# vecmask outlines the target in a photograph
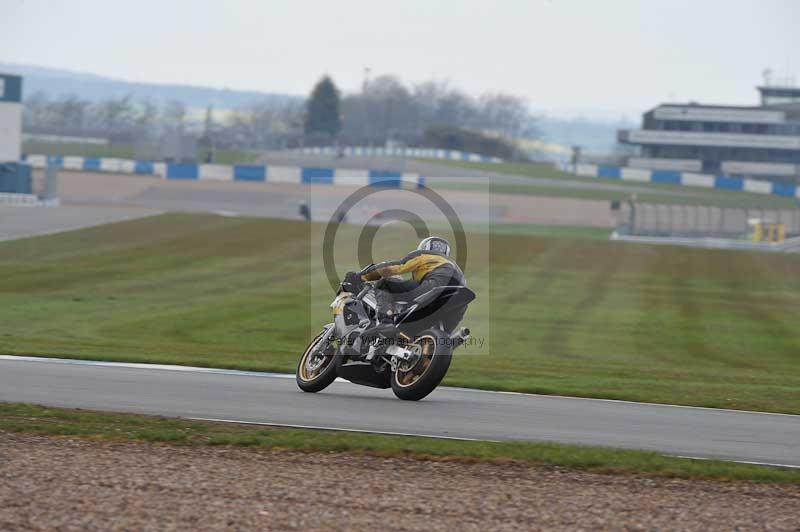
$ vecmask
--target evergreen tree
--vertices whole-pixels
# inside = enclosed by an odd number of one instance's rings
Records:
[[[326,134],[332,137],[336,137],[341,129],[340,104],[340,96],[337,88],[329,76],[324,76],[315,86],[308,101],[304,127],[305,135],[320,134]]]

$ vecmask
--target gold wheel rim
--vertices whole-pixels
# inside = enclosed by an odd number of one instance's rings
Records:
[[[418,360],[407,370],[403,370],[399,365],[395,374],[395,379],[398,385],[402,387],[407,387],[412,385],[425,375],[430,367],[436,351],[436,339],[429,335],[426,335],[415,340],[412,345],[418,347],[420,351]]]
[[[319,335],[308,347],[301,358],[299,373],[300,378],[305,382],[309,382],[318,377],[328,366],[332,361],[333,357],[322,355],[324,358],[328,358],[331,360],[324,361],[319,365],[312,369],[311,374],[308,373],[309,366],[308,361],[310,355],[315,353],[321,339],[323,335]]]

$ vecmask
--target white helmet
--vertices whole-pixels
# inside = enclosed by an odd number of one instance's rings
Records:
[[[443,238],[435,236],[424,238],[418,245],[417,250],[432,251],[440,253],[448,257],[450,253],[450,244]]]

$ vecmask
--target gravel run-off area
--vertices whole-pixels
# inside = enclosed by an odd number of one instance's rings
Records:
[[[683,480],[591,473],[513,463],[503,464],[434,461],[334,453],[306,453],[238,447],[196,447],[128,442],[123,443],[0,433],[0,530],[353,530],[376,529],[405,530],[564,530],[587,529],[706,530],[800,530],[800,487],[757,484]]]

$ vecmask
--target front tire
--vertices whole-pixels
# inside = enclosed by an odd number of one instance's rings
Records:
[[[299,388],[305,392],[314,393],[321,391],[332,383],[336,379],[335,356],[334,347],[320,345],[326,335],[327,327],[312,340],[304,352],[298,364],[296,371],[296,381]]]
[[[421,333],[409,347],[414,347],[417,352],[414,360],[400,362],[391,377],[391,386],[395,395],[402,400],[418,401],[430,394],[440,383],[448,371],[452,356],[452,347],[449,341],[449,336],[443,331],[436,329],[430,329]]]

